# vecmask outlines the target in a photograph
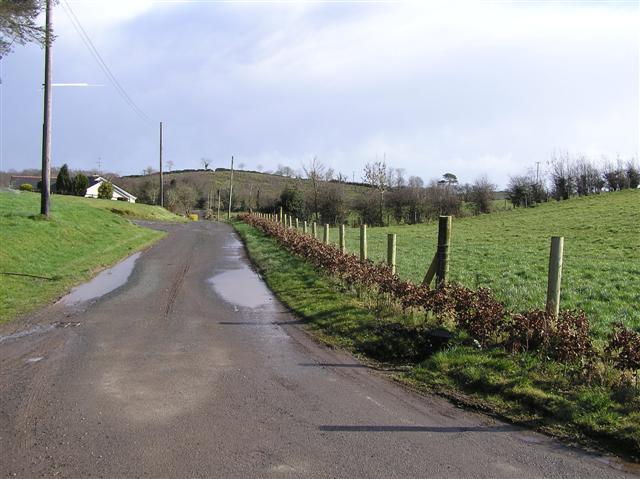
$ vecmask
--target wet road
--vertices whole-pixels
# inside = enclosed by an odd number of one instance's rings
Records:
[[[306,336],[297,321],[277,302],[249,267],[240,244],[228,226],[203,222],[163,227],[170,231],[169,237],[141,255],[125,285],[91,303],[66,300],[41,312],[32,319],[42,325],[34,334],[7,336],[0,343],[0,428],[1,474],[10,477],[347,477],[475,477],[578,478],[633,477],[604,464],[600,458],[569,450],[548,439],[456,408],[442,399],[418,396],[384,379],[349,356],[318,345]],[[76,296],[91,297],[90,290]]]

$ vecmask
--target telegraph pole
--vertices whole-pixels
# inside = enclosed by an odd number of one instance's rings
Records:
[[[160,191],[160,205],[162,208],[164,204],[163,179],[163,124],[164,123],[160,122],[159,131],[159,169]]]
[[[45,63],[44,86],[44,102],[43,125],[42,151],[41,194],[41,208],[40,213],[48,218],[50,213],[50,171],[51,149],[51,118],[52,100],[51,96],[52,92],[52,54],[51,50],[52,36],[52,30],[51,19],[52,13],[51,0],[46,0],[45,35]]]
[[[231,218],[232,200],[233,180],[233,170],[234,158],[232,155],[231,162],[230,185],[229,190],[229,195],[228,216],[229,221]]]

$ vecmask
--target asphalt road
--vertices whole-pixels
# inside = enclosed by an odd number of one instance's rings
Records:
[[[164,226],[170,236],[140,256],[126,284],[94,302],[71,306],[57,303],[29,319],[41,325],[34,334],[7,336],[6,328],[0,342],[0,462],[2,474],[9,477],[176,477],[364,477],[585,478],[634,477],[605,463],[607,459],[564,447],[549,438],[458,409],[440,398],[420,396],[394,384],[347,355],[317,344],[304,333],[301,324],[274,299],[249,265],[239,242],[227,225],[200,222],[187,225]],[[29,328],[24,321],[13,327]]]

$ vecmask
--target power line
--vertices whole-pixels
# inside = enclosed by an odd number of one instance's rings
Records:
[[[93,43],[74,12],[67,0],[63,0],[62,5],[71,22],[81,39],[108,79],[122,98],[140,118],[146,121],[152,121],[139,106],[136,104],[113,74]]]

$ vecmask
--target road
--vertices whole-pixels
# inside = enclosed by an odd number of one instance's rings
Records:
[[[456,408],[441,398],[420,396],[394,384],[346,354],[321,346],[308,337],[300,323],[274,298],[250,267],[241,245],[228,225],[201,222],[184,225],[155,226],[169,231],[168,237],[139,256],[126,284],[93,302],[74,304],[59,303],[36,314],[31,321],[56,326],[29,334],[1,338],[0,347],[0,445],[2,474],[8,477],[173,477],[329,477],[352,478],[369,477],[580,478],[637,477],[606,464],[607,459],[564,447],[549,438]]]

